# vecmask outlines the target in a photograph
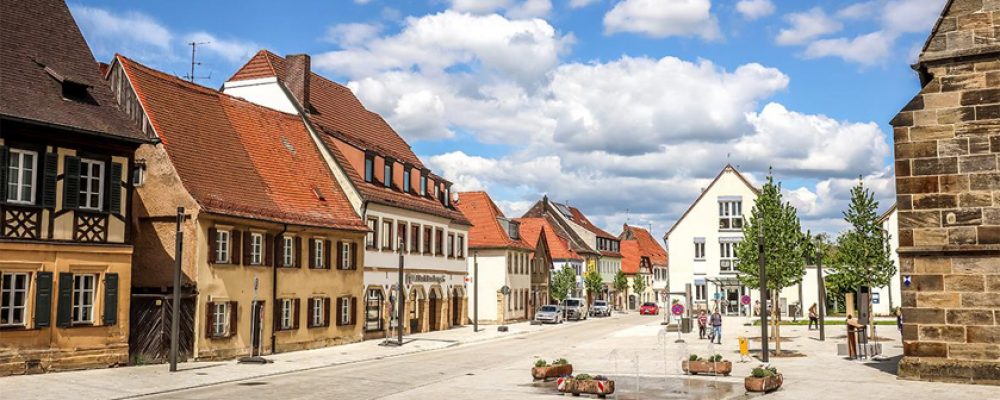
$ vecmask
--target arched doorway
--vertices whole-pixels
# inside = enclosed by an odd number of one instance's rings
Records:
[[[436,288],[431,288],[429,295],[429,331],[435,331],[440,330],[440,308],[441,304],[440,291]]]
[[[458,288],[454,288],[451,295],[451,325],[455,327],[463,325],[462,322],[462,305],[464,302],[464,297]]]
[[[422,320],[424,316],[422,305],[426,297],[425,296],[423,288],[420,286],[414,286],[410,291],[408,306],[408,314],[410,333],[417,333],[422,332]]]

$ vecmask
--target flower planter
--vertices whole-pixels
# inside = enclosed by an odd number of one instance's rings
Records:
[[[570,375],[573,373],[573,368],[571,364],[563,364],[559,365],[551,365],[544,367],[533,367],[531,371],[532,377],[536,380],[546,380],[550,378],[557,378]]]
[[[571,378],[560,378],[557,384],[557,388],[560,393],[569,393],[576,397],[582,394],[589,394],[596,395],[600,398],[604,398],[608,395],[613,394],[615,389],[615,382],[612,380],[578,380]]]
[[[728,361],[713,362],[707,361],[682,361],[682,369],[687,374],[695,375],[700,374],[705,374],[729,376],[732,371],[732,363]]]
[[[749,392],[756,392],[767,393],[776,390],[782,386],[783,378],[781,374],[778,374],[773,376],[759,378],[751,376],[746,377],[744,381],[745,389]]]

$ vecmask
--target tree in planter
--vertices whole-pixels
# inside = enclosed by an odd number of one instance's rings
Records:
[[[795,208],[787,203],[783,202],[780,185],[774,182],[773,175],[769,174],[767,181],[756,200],[749,219],[743,225],[744,240],[737,244],[736,249],[737,260],[736,265],[741,282],[746,286],[759,287],[759,238],[763,235],[764,241],[765,274],[767,281],[767,287],[771,300],[772,319],[775,342],[775,351],[781,353],[780,330],[780,311],[777,302],[780,291],[786,287],[792,286],[801,282],[805,273],[804,246],[806,237],[802,232]],[[767,301],[762,300],[764,306]]]
[[[627,302],[627,292],[629,285],[626,275],[620,269],[614,277],[613,284],[614,289],[623,296],[622,299]],[[625,303],[621,308],[626,309],[625,305],[628,303]]]
[[[839,277],[840,286],[857,293],[863,285],[871,288],[888,286],[896,272],[896,266],[891,260],[887,244],[888,238],[882,229],[877,212],[879,204],[874,198],[874,194],[860,182],[851,190],[851,202],[848,209],[843,213],[845,221],[852,227],[838,238],[838,251],[836,261],[831,267]],[[869,316],[872,309],[871,296],[867,304],[858,306],[867,307]],[[875,332],[873,328],[870,333],[874,338]]]
[[[585,274],[584,279],[584,285],[587,291],[588,304],[593,304],[594,296],[598,293],[603,289],[603,280],[599,273],[595,270],[590,270]]]
[[[568,296],[571,290],[575,287],[576,272],[572,267],[566,266],[553,275],[550,285],[551,287],[550,293],[552,298],[556,300],[560,306]],[[564,315],[565,313],[565,309],[563,309]]]

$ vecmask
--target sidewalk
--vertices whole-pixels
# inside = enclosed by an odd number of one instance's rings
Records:
[[[178,365],[179,372],[169,373],[167,364],[76,371],[0,378],[0,400],[39,399],[127,399],[191,388],[284,374],[344,364],[355,363],[502,339],[550,329],[560,329],[577,324],[547,325],[534,325],[524,322],[508,325],[509,332],[498,332],[496,325],[480,325],[480,332],[473,332],[470,326],[441,331],[404,336],[405,345],[401,347],[380,346],[382,339],[372,340],[340,346],[264,356],[273,363],[263,365],[239,364],[233,361],[183,363]]]

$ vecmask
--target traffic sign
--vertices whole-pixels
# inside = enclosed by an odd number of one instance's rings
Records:
[[[676,304],[675,304],[671,307],[671,311],[675,316],[679,316],[683,314],[684,310],[684,306],[682,304],[678,303]]]
[[[741,303],[744,305],[750,305],[751,301],[751,297],[748,295],[743,295],[741,298]]]

